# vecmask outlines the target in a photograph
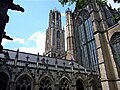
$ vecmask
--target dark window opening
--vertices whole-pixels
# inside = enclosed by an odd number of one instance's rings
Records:
[[[48,77],[44,77],[40,82],[40,86],[39,90],[52,90],[52,82]]]
[[[77,80],[76,83],[76,90],[84,90],[84,88],[83,83],[79,80]]]
[[[70,90],[69,87],[69,83],[67,79],[63,78],[60,82],[59,86],[60,84],[59,89],[60,90]]]
[[[16,89],[14,90],[31,90],[31,81],[29,77],[30,76],[25,75],[19,78],[17,83],[16,84]]]
[[[0,74],[0,90],[7,90],[7,87],[8,85],[7,86],[9,78],[8,77],[6,73],[2,72]]]
[[[118,72],[119,78],[120,76],[120,33],[115,33],[112,37],[110,41],[111,46],[113,54],[113,56],[115,60],[116,65]]]

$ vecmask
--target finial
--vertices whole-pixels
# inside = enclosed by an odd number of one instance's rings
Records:
[[[47,58],[46,62],[48,65],[49,60]]]
[[[27,60],[28,63],[29,56],[28,54],[26,58]]]
[[[19,49],[17,49],[15,57],[15,60],[14,65],[17,66],[17,62],[19,55],[18,57],[19,53]]]
[[[37,61],[39,61],[39,52],[37,56]]]
[[[49,60],[47,58],[46,63],[46,70],[48,70],[48,64]]]
[[[64,70],[65,72],[65,62],[63,62]]]
[[[38,52],[37,59],[37,64],[36,62],[37,65],[37,69],[39,66],[39,54]]]
[[[26,58],[27,60],[27,61],[25,65],[28,66],[28,62],[29,56],[28,54]]]

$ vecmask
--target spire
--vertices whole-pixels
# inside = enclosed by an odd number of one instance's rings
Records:
[[[19,55],[19,49],[17,49],[15,57],[15,60],[14,65],[17,66],[17,62]]]
[[[37,64],[36,62],[37,66],[36,64],[37,69],[39,66],[39,54],[38,52],[37,59]]]

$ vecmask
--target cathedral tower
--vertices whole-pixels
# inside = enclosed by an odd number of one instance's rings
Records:
[[[55,9],[54,10],[50,10],[49,17],[49,26],[46,32],[46,37],[45,50],[45,54],[48,56],[52,57],[56,57],[63,58],[65,54],[65,45],[64,34],[64,30],[62,30],[61,21],[61,16],[60,12]]]

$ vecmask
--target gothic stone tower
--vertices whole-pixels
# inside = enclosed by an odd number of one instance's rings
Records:
[[[64,34],[64,30],[62,30],[61,21],[61,16],[60,12],[55,9],[53,10],[54,11],[50,10],[49,17],[49,26],[46,32],[46,37],[45,50],[45,54],[48,56],[52,57],[56,57],[63,58],[65,54],[65,45]]]

